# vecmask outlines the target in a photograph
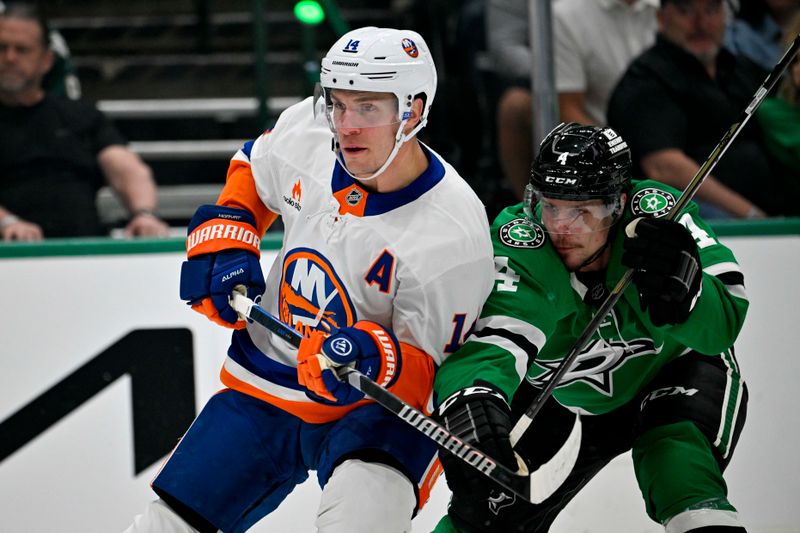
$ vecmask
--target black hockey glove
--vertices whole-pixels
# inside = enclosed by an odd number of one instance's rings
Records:
[[[433,417],[445,426],[449,431],[469,444],[475,446],[513,471],[517,469],[517,462],[508,437],[512,426],[510,408],[503,395],[487,383],[477,382],[476,386],[465,388],[457,391],[444,400]],[[491,481],[477,470],[446,450],[440,447],[439,456],[445,471],[448,485],[453,493],[448,512],[454,523],[460,528],[469,532],[496,531],[497,508],[513,501],[514,495]]]
[[[633,280],[638,289],[642,310],[648,310],[653,325],[679,324],[685,322],[692,310],[701,291],[702,271],[697,245],[689,232],[679,223],[665,219],[649,218],[637,218],[626,227],[626,236],[623,243],[624,252],[621,259],[624,265],[634,270]]]

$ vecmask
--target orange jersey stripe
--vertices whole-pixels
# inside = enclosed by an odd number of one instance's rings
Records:
[[[258,235],[262,237],[269,227],[277,218],[278,214],[271,211],[265,206],[256,189],[249,161],[231,160],[229,167],[225,185],[217,201],[218,205],[244,209],[253,214],[257,222]]]
[[[430,495],[436,483],[444,471],[438,456],[432,462],[418,487],[419,499],[419,504],[418,508],[421,510],[430,499]]]
[[[240,380],[231,374],[223,367],[220,373],[221,382],[232,389],[262,400],[296,416],[305,422],[317,424],[330,422],[339,419],[346,414],[367,402],[367,399],[345,406],[334,406],[324,405],[313,401],[301,402],[286,400],[270,394],[250,384]]]

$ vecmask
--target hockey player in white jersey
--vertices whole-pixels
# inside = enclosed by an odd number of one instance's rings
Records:
[[[129,531],[245,531],[275,508],[314,469],[323,490],[315,524],[320,532],[409,532],[413,515],[425,502],[440,471],[434,443],[333,375],[322,363],[350,364],[419,409],[431,413],[433,370],[461,344],[491,288],[494,270],[488,224],[482,203],[454,169],[415,136],[426,123],[436,88],[436,69],[425,41],[414,31],[368,27],[351,31],[336,42],[323,60],[319,92],[281,114],[273,130],[246,144],[232,159],[224,189],[215,205],[200,206],[189,227],[188,256],[181,273],[181,297],[217,323],[236,329],[220,377],[227,388],[210,399],[151,485],[158,497],[134,522]],[[247,326],[228,305],[228,295],[240,284],[263,307],[308,336],[298,351],[261,329]],[[285,226],[282,246],[265,282],[259,263],[259,239],[278,215]],[[336,349],[344,344],[354,348],[347,354]]]

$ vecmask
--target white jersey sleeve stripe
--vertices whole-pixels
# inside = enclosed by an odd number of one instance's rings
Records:
[[[313,403],[313,401],[302,391],[284,387],[278,384],[263,378],[249,371],[231,358],[227,357],[224,363],[224,369],[235,378],[243,382],[253,386],[271,395],[288,401]]]
[[[726,285],[726,288],[730,294],[741,299],[748,300],[747,294],[743,285]]]
[[[515,369],[521,381],[526,374],[530,356],[534,357],[545,343],[546,337],[542,331],[531,324],[510,316],[494,315],[478,319],[475,331],[470,339],[476,341],[494,345],[512,354],[515,359]],[[523,345],[519,342],[515,342],[515,338],[525,340]]]
[[[732,262],[721,262],[723,263],[712,264],[702,270],[709,275],[718,276],[721,274],[733,272],[742,273],[740,266],[736,263]]]
[[[743,274],[738,264],[733,262],[724,262],[711,265],[703,269],[704,273],[717,277],[727,274]],[[726,288],[730,294],[736,297],[747,300],[747,296],[745,288],[743,284],[730,284],[726,283]],[[736,278],[741,279],[738,275]]]
[[[546,336],[540,329],[529,323],[511,316],[495,315],[485,317],[481,317],[476,324],[476,332],[488,328],[506,330],[513,334],[522,336],[535,345],[538,351],[546,343]]]

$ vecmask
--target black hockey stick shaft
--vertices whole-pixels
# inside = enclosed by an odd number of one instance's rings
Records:
[[[753,98],[737,120],[727,131],[681,194],[675,204],[665,217],[668,220],[674,220],[693,197],[701,185],[731,144],[791,63],[800,48],[800,35],[798,35],[758,89]],[[548,382],[512,429],[511,436],[512,446],[520,439],[564,375],[571,367],[577,357],[585,347],[600,325],[620,298],[632,280],[633,271],[629,268],[621,278],[594,315]]]
[[[454,435],[443,426],[410,405],[357,370],[346,367],[334,369],[339,377],[374,400],[379,404],[489,478],[527,501],[540,503],[554,492],[563,482],[572,470],[580,447],[581,427],[577,419],[569,438],[556,455],[536,471],[528,475],[517,474],[489,456]],[[282,322],[238,292],[234,292],[231,299],[232,306],[241,315],[262,326],[297,349],[304,338],[299,332]]]

